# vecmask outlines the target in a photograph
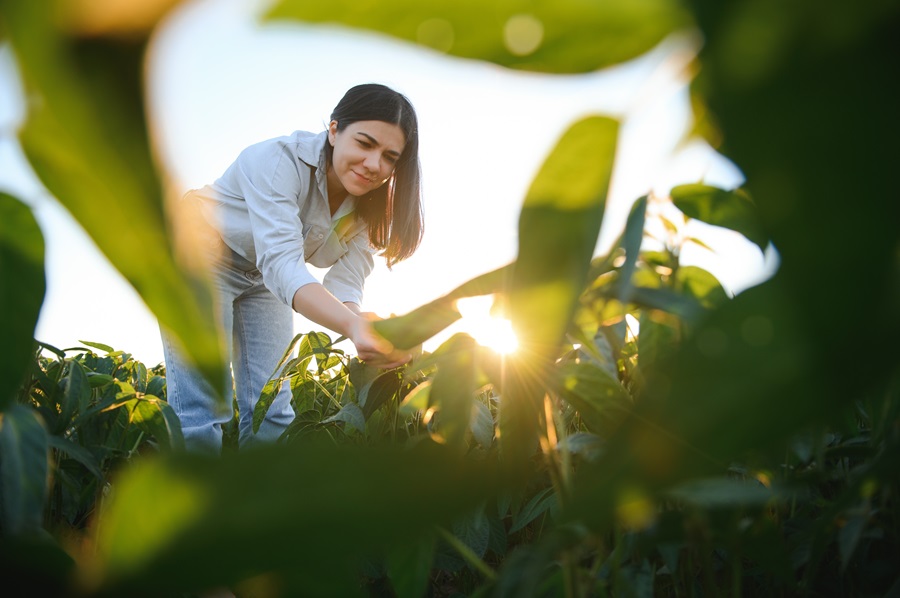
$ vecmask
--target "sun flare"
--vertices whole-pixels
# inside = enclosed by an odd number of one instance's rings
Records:
[[[508,354],[514,352],[518,347],[518,342],[511,323],[508,319],[491,315],[491,307],[493,303],[493,295],[472,297],[462,299],[457,302],[457,306],[462,316],[462,329],[469,334],[481,345],[502,354]]]

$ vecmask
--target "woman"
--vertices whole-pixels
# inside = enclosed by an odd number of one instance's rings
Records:
[[[185,196],[199,203],[200,212],[215,231],[211,245],[218,245],[213,261],[219,313],[230,355],[239,412],[239,438],[242,446],[254,440],[275,440],[294,418],[289,387],[282,388],[256,435],[252,433],[252,413],[262,389],[294,334],[292,309],[312,321],[351,339],[360,359],[379,367],[394,367],[411,359],[407,352],[395,350],[370,324],[371,315],[360,312],[364,282],[374,266],[373,253],[381,249],[389,267],[417,250],[423,231],[416,113],[407,98],[384,85],[368,84],[351,88],[335,108],[326,131],[316,134],[301,131],[247,147],[216,182]],[[186,364],[169,335],[162,334],[167,368],[168,400],[180,418],[188,450],[220,451],[223,425],[232,419],[231,401],[218,400],[209,385]],[[321,284],[309,273],[305,263],[329,269]]]

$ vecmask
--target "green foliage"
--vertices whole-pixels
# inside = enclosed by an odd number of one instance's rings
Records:
[[[43,265],[44,248],[43,237],[29,208],[11,196],[0,192],[0,213],[4,214],[0,222],[0,280],[4,281],[0,288],[0,333],[5,347],[4,358],[0,360],[0,411],[5,410],[13,400],[14,393],[31,359],[30,349],[45,289]]]
[[[572,0],[537,3],[518,0],[486,4],[475,0],[437,0],[427,3],[405,0],[388,3],[362,3],[346,0],[327,5],[303,0],[282,0],[269,12],[268,19],[295,19],[311,23],[336,24],[383,33],[460,57],[489,61],[509,68],[552,73],[570,73],[589,72],[635,58],[648,51],[673,32],[691,25],[691,17],[679,3],[665,0],[650,0],[589,3]]]
[[[26,121],[18,136],[30,164],[46,188],[65,206],[113,265],[129,281],[165,327],[182,340],[186,352],[214,387],[221,389],[224,378],[223,353],[214,323],[210,290],[202,275],[185,268],[176,258],[163,209],[163,189],[152,156],[143,100],[142,63],[146,39],[142,36],[94,35],[78,30],[77,21],[59,14],[54,2],[27,2],[0,2],[0,18],[14,52],[30,103]],[[42,293],[30,292],[21,298],[36,313],[42,300]]]
[[[19,314],[3,313],[2,330],[16,331],[2,383],[20,391],[0,397],[0,559],[5,570],[56,594],[75,591],[70,577],[77,560],[81,595],[179,594],[230,585],[243,595],[347,594],[548,596],[639,595],[882,595],[897,587],[900,373],[891,345],[900,332],[900,248],[897,203],[883,201],[896,131],[892,38],[900,13],[892,2],[855,7],[837,2],[693,2],[688,12],[674,1],[526,4],[409,3],[322,6],[284,1],[269,16],[360,26],[449,52],[514,68],[562,73],[587,71],[638,55],[693,21],[704,38],[694,90],[696,126],[744,170],[746,189],[716,189],[702,182],[673,188],[671,202],[684,216],[738,231],[761,248],[776,247],[782,268],[773,278],[730,299],[712,274],[681,262],[686,237],[675,220],[661,218],[667,237],[647,240],[653,195],[636,200],[620,239],[607,255],[593,257],[616,147],[617,123],[593,115],[571,125],[535,176],[520,217],[521,247],[513,264],[478,277],[409,314],[375,324],[397,346],[414,347],[458,319],[455,299],[491,293],[520,336],[521,351],[502,358],[460,334],[403,368],[379,372],[345,354],[322,332],[297,335],[263,392],[253,419],[258,427],[279,387],[290,385],[296,418],[277,445],[211,458],[164,454],[182,442],[165,402],[163,377],[104,345],[36,357],[31,372],[22,355],[34,355],[30,337],[41,298],[39,237],[20,203],[3,198],[18,222],[0,229],[3,281],[24,271],[31,287]],[[76,24],[63,31],[44,6],[2,2],[0,15],[30,91],[45,100],[30,107],[22,142],[36,170],[158,313],[185,338],[196,338],[196,358],[216,361],[207,325],[163,238],[159,184],[150,165],[135,68],[150,24],[130,42],[101,32],[88,37]],[[128,197],[140,219],[122,218],[113,202]],[[162,261],[151,266],[135,257],[134,246]]]

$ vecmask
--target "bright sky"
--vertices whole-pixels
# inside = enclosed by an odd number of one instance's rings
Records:
[[[638,60],[607,71],[581,76],[546,76],[509,71],[486,63],[457,59],[381,36],[330,27],[314,27],[291,23],[257,24],[253,3],[240,0],[201,0],[186,3],[159,29],[148,65],[149,101],[153,133],[164,167],[178,186],[185,190],[213,181],[247,144],[301,129],[321,132],[341,95],[355,83],[383,82],[408,96],[418,111],[426,222],[425,240],[416,255],[388,271],[381,259],[367,283],[364,309],[384,315],[406,312],[445,293],[470,278],[513,260],[516,252],[518,212],[531,179],[556,140],[573,120],[594,112],[624,119],[611,193],[597,250],[605,252],[622,229],[632,201],[652,189],[664,195],[673,185],[700,181],[731,188],[742,182],[740,171],[701,142],[680,142],[691,121],[687,89],[680,74],[692,54],[687,39],[672,39]],[[25,111],[10,49],[0,45],[0,188],[33,205],[47,244],[48,290],[35,337],[61,348],[77,345],[79,339],[102,342],[129,352],[150,366],[163,360],[155,318],[57,202],[37,183],[14,137]],[[777,264],[738,234],[691,224],[716,253],[701,249],[686,250],[682,258],[713,271],[727,289],[735,293],[768,277]],[[317,328],[297,316],[297,332]],[[425,346],[429,349],[477,315]]]

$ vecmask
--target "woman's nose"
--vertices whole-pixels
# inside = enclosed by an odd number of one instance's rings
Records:
[[[365,167],[370,171],[374,173],[379,171],[380,163],[380,158],[375,151],[366,155],[364,162]]]

